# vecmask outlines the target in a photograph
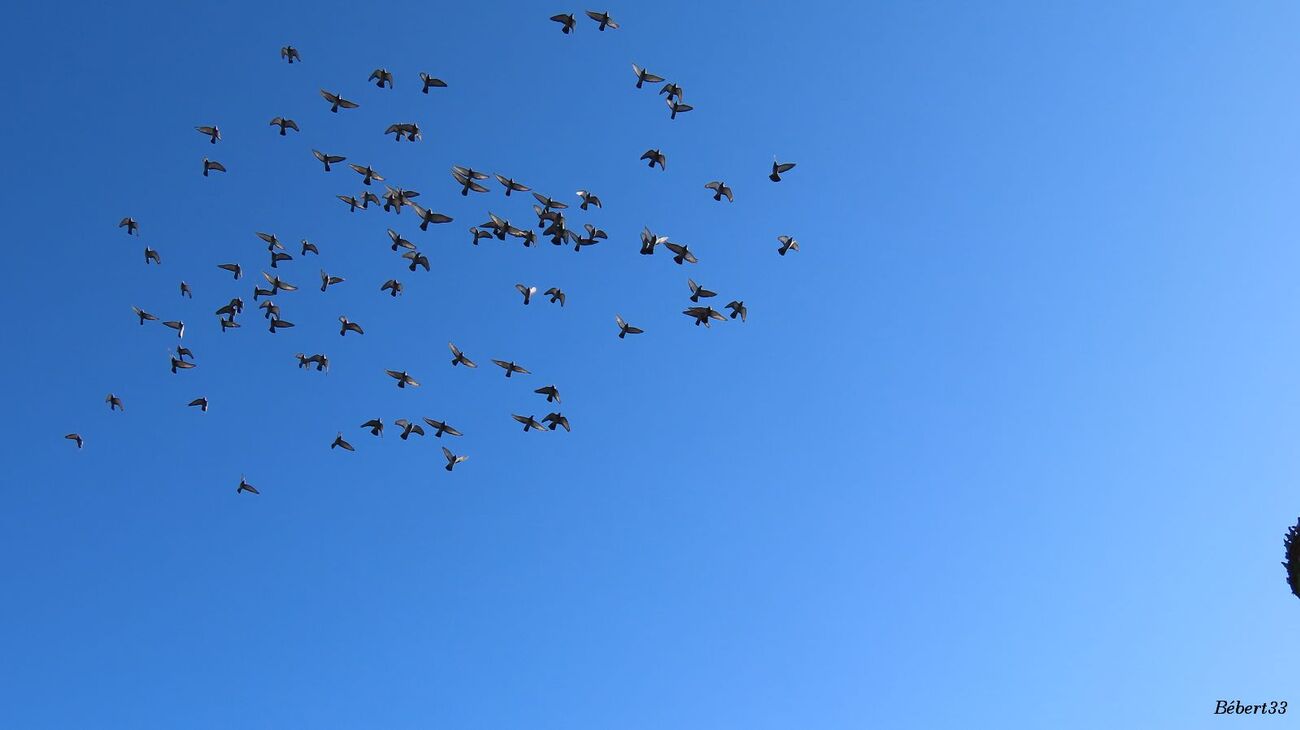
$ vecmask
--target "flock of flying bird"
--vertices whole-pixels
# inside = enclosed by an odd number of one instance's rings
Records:
[[[541,235],[557,247],[572,244],[575,253],[608,239],[608,234],[590,223],[572,228],[566,216],[568,204],[540,193],[512,178],[455,164],[450,171],[461,196],[491,192],[485,182],[494,178],[508,198],[514,193],[530,193],[537,203],[532,206]],[[375,206],[399,215],[405,207],[413,212],[421,228],[453,222],[451,217],[422,206],[419,192],[386,184],[384,176],[370,166],[347,161],[347,157],[311,150],[327,174],[344,161],[368,189],[357,195],[336,195],[352,213]],[[282,316],[278,294],[299,289],[275,273],[262,272],[252,294],[271,334],[296,326]],[[538,233],[489,212],[487,221],[469,229],[473,246],[486,239],[518,238],[526,248],[537,244]],[[700,301],[718,296],[691,278],[687,280],[691,305],[682,311],[697,326],[726,321],[729,317]],[[661,90],[672,119],[694,108],[685,103],[683,87],[632,64],[638,90],[646,83],[665,83]],[[689,247],[644,229],[641,233],[641,255],[653,255],[663,245],[677,265],[698,263]],[[392,252],[400,251],[409,271],[430,270],[429,258],[412,242],[390,227],[387,231]],[[511,414],[523,431],[572,430],[568,418],[557,410],[537,419],[533,415]],[[221,332],[240,327],[245,301],[237,295],[215,310]],[[267,246],[270,270],[295,259],[275,233],[255,232]],[[422,131],[416,122],[397,122],[384,131],[398,142],[422,140]],[[140,325],[155,321],[175,331],[178,341],[185,337],[186,325],[180,320],[165,320],[135,306],[131,307]],[[170,357],[171,373],[196,368],[193,351],[178,343]],[[329,370],[330,360],[324,353],[296,354],[299,369]],[[359,104],[322,88],[320,94],[333,113],[358,108]],[[462,432],[444,421],[424,417],[423,421],[435,438],[463,436]],[[403,441],[428,434],[422,424],[406,419],[393,420]],[[706,183],[714,201],[734,201],[733,188],[722,180]],[[385,370],[399,389],[419,387],[420,383],[406,370]],[[367,79],[381,89],[394,87],[394,75],[385,68],[376,68]],[[269,121],[281,137],[301,130],[294,119],[278,116]],[[603,31],[620,28],[608,12],[587,11],[586,15]],[[477,364],[453,343],[448,343],[453,367],[477,368]],[[531,373],[513,360],[492,359],[507,378]],[[339,315],[339,336],[365,335],[362,325]],[[579,209],[604,208],[599,195],[578,189]],[[645,332],[615,313],[618,339]],[[666,171],[666,156],[658,149],[648,149],[639,159]],[[577,21],[572,13],[552,16],[566,36],[576,31]],[[779,182],[796,164],[773,160],[769,180]],[[747,309],[742,299],[725,304],[730,319],[747,320]],[[194,127],[213,146],[223,139],[216,124]],[[448,85],[444,81],[421,71],[422,94]],[[445,468],[449,472],[468,458],[444,446]],[[301,53],[293,45],[280,48],[280,57],[290,65],[302,62]],[[344,282],[345,278],[320,270],[320,292]],[[220,161],[203,157],[202,176],[228,171]],[[547,385],[534,391],[558,406],[562,399],[556,385]],[[382,436],[386,424],[377,417],[359,425],[373,436]],[[129,215],[118,223],[127,235],[140,236],[140,223]],[[565,305],[566,293],[554,285],[543,292],[551,304]],[[404,287],[395,277],[382,283],[380,291],[397,298]],[[529,305],[539,288],[521,283],[515,285],[524,305]],[[224,262],[216,266],[239,281],[245,274],[240,263]],[[800,249],[794,237],[778,236],[780,256]],[[146,245],[144,253],[145,265],[162,265],[161,253]],[[302,239],[298,257],[321,254],[315,243]],[[355,451],[340,430],[329,448]],[[124,411],[122,398],[110,392],[105,401],[111,411]],[[241,476],[236,492],[259,494],[259,490]],[[65,437],[81,449],[86,441],[80,433],[69,433]],[[206,396],[189,401],[188,406],[208,411]],[[183,280],[179,286],[181,297],[193,298],[192,288]],[[373,190],[374,183],[385,183],[385,192],[378,196]]]

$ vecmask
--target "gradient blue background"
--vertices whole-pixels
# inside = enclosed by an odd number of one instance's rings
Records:
[[[623,29],[599,34],[587,19],[567,38],[546,17],[582,7],[531,3],[250,3],[25,5],[8,10],[0,138],[8,181],[4,197],[4,508],[0,512],[0,726],[18,728],[541,728],[1216,727],[1215,699],[1293,701],[1300,607],[1283,582],[1281,536],[1299,511],[1296,180],[1300,9],[1289,3],[699,3],[641,3],[610,7]],[[607,207],[570,220],[597,222],[612,239],[585,252],[490,242],[471,248],[466,230],[494,211],[526,224],[529,199],[458,195],[447,168],[456,163],[508,174],[557,197],[594,189]],[[213,268],[237,260],[255,277],[267,258],[256,229],[316,241],[323,254],[282,268],[303,289],[281,300],[296,329],[269,336],[242,282]],[[333,196],[363,189],[350,170],[321,174],[312,146],[372,165],[457,221],[421,234],[408,214],[349,213]],[[436,440],[371,439],[356,424],[428,414],[467,432],[452,445],[472,458],[448,475]],[[750,322],[695,329],[683,316],[687,275],[750,305]],[[186,321],[200,368],[173,377],[165,369],[171,331],[134,323],[130,305]],[[509,414],[548,411],[534,387],[559,384],[574,433],[521,434]],[[670,123],[656,91],[633,89],[632,61],[680,82],[697,110]],[[698,249],[696,268],[636,255],[642,225]],[[435,271],[410,275],[386,246],[391,224],[430,254]],[[567,289],[569,307],[519,306],[516,281]],[[238,293],[248,302],[244,329],[221,335],[211,311]],[[394,145],[381,128],[413,118],[424,126],[423,143]],[[326,86],[362,103],[359,110],[332,116],[316,93]],[[332,355],[329,377],[295,369],[298,350]],[[701,185],[717,177],[734,185],[736,204],[715,204]],[[800,164],[780,186],[764,179],[773,154]],[[515,358],[535,374],[506,382],[491,357]],[[649,171],[635,158],[650,145],[668,153],[668,171]],[[424,387],[398,392],[382,369],[410,369]],[[275,114],[296,118],[304,131],[282,140],[266,123]],[[487,367],[451,370],[448,339]],[[445,77],[451,88],[418,94],[418,70]],[[349,279],[324,295],[315,289],[320,266]],[[395,91],[365,84],[378,65],[396,73]],[[394,302],[376,288],[396,273],[409,290]],[[368,332],[339,339],[336,316],[347,313]],[[617,341],[616,311],[648,333]],[[796,235],[804,250],[778,258],[775,235]],[[201,178],[205,153],[227,164],[229,175]],[[339,429],[359,447],[354,455],[325,448]],[[214,148],[191,128],[211,122],[226,135]],[[141,220],[140,240],[114,228],[124,214]],[[302,65],[278,60],[286,42],[302,50]],[[143,244],[163,253],[162,267],[144,266]],[[183,405],[201,393],[213,401],[207,415]],[[127,409],[110,415],[101,399],[113,390]],[[264,493],[235,495],[241,472]],[[88,438],[83,452],[60,438],[74,429]]]

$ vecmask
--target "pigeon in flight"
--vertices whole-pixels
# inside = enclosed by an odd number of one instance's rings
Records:
[[[666,94],[669,100],[675,99],[679,101],[684,100],[684,90],[677,83],[669,82],[662,87],[659,93],[660,95]]]
[[[555,385],[547,385],[534,391],[535,393],[545,395],[547,402],[561,403],[560,393]]]
[[[179,286],[180,294],[184,297],[193,298],[192,290],[190,286],[185,281],[181,281]]]
[[[105,402],[110,405],[110,411],[117,410],[124,411],[122,400],[114,394],[111,393],[106,397]]]
[[[636,88],[641,89],[644,82],[657,83],[664,81],[662,77],[653,74],[633,63],[632,68],[637,78],[636,84]]]
[[[301,62],[301,57],[299,52],[294,46],[286,46],[281,48],[280,53],[282,59],[286,59],[289,64],[295,63],[295,60]]]
[[[338,432],[335,439],[330,446],[331,449],[337,448],[341,448],[345,450],[354,452],[355,448],[347,441],[343,437],[341,432]]]
[[[248,492],[256,495],[260,494],[260,491],[252,485],[248,483],[243,475],[241,475],[240,483],[237,489],[237,494],[244,492]]]
[[[209,137],[210,144],[216,144],[221,138],[220,129],[214,125],[209,126],[196,126],[195,130],[204,135]]]
[[[417,123],[394,123],[385,129],[384,134],[395,134],[395,141],[400,142],[405,134],[407,140],[412,142],[422,138],[422,134]]]
[[[553,199],[536,192],[533,195],[543,207],[543,211],[548,212],[554,210],[561,210],[569,208],[567,204]]]
[[[648,167],[653,168],[657,163],[662,170],[666,170],[666,157],[657,149],[649,149],[639,158],[642,160],[649,160]]]
[[[449,348],[454,357],[451,363],[454,366],[462,364],[469,368],[475,368],[477,367],[476,363],[471,360],[456,346],[452,343],[448,342]]]
[[[397,381],[397,387],[400,389],[408,387],[419,387],[419,383],[405,371],[385,370],[386,373]]]
[[[416,213],[421,218],[420,230],[427,231],[429,224],[445,224],[453,221],[452,217],[426,209],[415,203],[407,201],[407,203]]]
[[[78,449],[83,448],[84,442],[83,438],[80,434],[76,433],[69,433],[64,436],[65,439],[71,440],[75,442]]]
[[[203,176],[208,177],[210,171],[223,172],[227,171],[225,167],[219,162],[205,158],[203,160]]]
[[[277,318],[270,319],[269,328],[270,333],[275,334],[280,329],[295,327],[294,323]]]
[[[618,335],[619,339],[624,339],[627,334],[639,334],[643,333],[643,330],[627,323],[620,315],[616,314],[616,322],[620,330]]]
[[[550,303],[554,303],[558,302],[563,307],[565,306],[566,298],[566,294],[560,289],[556,287],[551,287],[543,293],[545,295],[550,297]]]
[[[443,446],[442,450],[448,462],[445,468],[447,471],[451,472],[456,464],[466,461],[469,456],[461,455],[455,455],[450,450]]]
[[[300,255],[304,256],[309,253],[319,255],[319,250],[316,245],[306,239],[302,239],[300,243],[301,247]]]
[[[466,197],[471,189],[476,192],[485,193],[489,190],[477,181],[480,180],[485,180],[490,177],[485,173],[461,166],[455,165],[452,169],[453,178],[462,185],[461,195]]]
[[[155,250],[149,247],[146,247],[144,253],[145,260],[147,265],[151,263],[159,265],[161,264],[161,258],[159,253]]]
[[[599,24],[598,30],[603,31],[607,28],[614,29],[618,29],[619,25],[611,17],[608,12],[601,12],[586,10],[586,15]]]
[[[424,428],[417,424],[413,423],[406,419],[398,419],[394,421],[394,425],[401,427],[403,430],[399,438],[406,441],[413,432],[423,437],[425,434]]]
[[[163,325],[176,331],[178,339],[183,338],[185,327],[184,323],[180,321],[164,321]]]
[[[733,190],[723,182],[719,181],[711,181],[705,185],[705,188],[714,191],[713,199],[718,202],[725,196],[729,202],[734,202]]]
[[[641,235],[641,248],[640,253],[643,255],[653,255],[655,251],[655,247],[660,244],[666,244],[669,238],[662,236],[657,236],[647,228],[643,228]]]
[[[530,191],[531,188],[516,181],[512,178],[508,178],[498,173],[494,175],[497,180],[505,189],[505,196],[508,197],[515,191],[522,192]]]
[[[694,264],[699,261],[689,249],[687,245],[667,242],[663,245],[669,250],[674,253],[673,261],[679,265],[683,264],[683,262]]]
[[[345,316],[340,316],[339,320],[341,324],[340,335],[344,336],[348,331],[352,331],[358,334],[365,334],[361,326],[351,321]]]
[[[279,126],[279,136],[286,136],[287,132],[287,129],[292,129],[296,132],[301,132],[295,121],[291,119],[284,118],[277,116],[270,121],[270,126]]]
[[[325,100],[331,104],[330,112],[337,113],[340,108],[349,109],[354,109],[360,107],[357,103],[347,100],[336,94],[321,88],[320,94]]]
[[[693,110],[694,107],[679,100],[669,98],[665,100],[667,105],[670,110],[670,119],[675,119],[679,113],[685,113]]]
[[[402,254],[402,258],[408,259],[410,262],[407,269],[414,272],[418,266],[422,266],[426,271],[430,271],[430,261],[426,256],[417,250],[412,250]]]
[[[781,174],[787,172],[795,167],[797,163],[779,163],[774,159],[772,166],[772,171],[768,178],[773,182],[781,182]]]
[[[528,287],[521,283],[515,285],[515,287],[523,296],[523,305],[529,305],[532,295],[536,293],[537,289],[536,287]]]
[[[514,373],[529,374],[531,372],[511,361],[505,361],[493,359],[493,362],[505,370],[505,377],[510,378]]]
[[[386,85],[391,89],[393,86],[393,77],[392,73],[382,68],[376,68],[369,76],[368,81],[376,81],[377,88],[382,88]]]
[[[390,293],[390,297],[394,298],[400,295],[403,289],[402,283],[394,279],[388,279],[380,286],[380,291],[387,291]]]
[[[262,232],[257,232],[254,234],[268,244],[268,250],[285,249],[275,234]]]
[[[692,280],[688,278],[688,285],[691,291],[690,300],[697,304],[700,298],[707,298],[716,296],[716,292],[711,291],[704,288]]]
[[[703,324],[706,328],[710,327],[710,320],[723,321],[727,319],[720,313],[710,307],[701,307],[697,306],[683,310],[683,314],[692,317],[695,321],[696,326]]]
[[[542,420],[550,425],[547,427],[552,431],[556,430],[557,426],[563,427],[566,432],[570,432],[571,430],[568,419],[560,413],[548,413]]]
[[[558,14],[550,17],[551,20],[562,24],[561,32],[564,34],[569,34],[576,28],[576,20],[573,14]]]
[[[132,309],[139,319],[139,324],[142,325],[147,321],[157,321],[159,318],[137,307],[132,306]]]
[[[531,416],[525,416],[514,414],[512,414],[513,419],[524,425],[523,431],[528,432],[529,430],[544,431],[545,427]]]
[[[363,184],[370,185],[372,180],[382,182],[385,178],[368,166],[363,167],[354,163],[349,163],[349,165],[354,171],[363,176]]]
[[[218,265],[218,268],[231,272],[236,280],[240,279],[242,276],[242,267],[237,263],[224,263]]]
[[[138,230],[139,226],[137,221],[130,217],[124,217],[119,224],[119,228],[123,227],[127,228],[128,235],[134,235],[138,236],[139,234]]]
[[[270,294],[274,295],[281,291],[291,292],[297,290],[296,286],[282,280],[278,276],[272,276],[262,271],[263,276],[272,287]]]
[[[346,280],[342,277],[328,275],[326,271],[322,269],[320,272],[321,284],[321,291],[325,292],[328,287],[337,284],[342,283]]]
[[[789,251],[799,251],[799,246],[797,240],[787,235],[777,236],[777,240],[782,244],[778,250],[779,255],[784,256]]]
[[[594,194],[584,190],[578,190],[576,193],[582,201],[580,208],[586,211],[591,204],[598,208],[603,208],[600,198]]]
[[[360,425],[361,428],[370,428],[372,436],[378,436],[382,437],[384,426],[382,419],[372,419]]]
[[[198,407],[201,412],[207,412],[208,408],[208,400],[204,397],[200,397],[193,400],[188,403],[188,407]]]
[[[446,82],[440,79],[431,76],[423,71],[418,74],[423,84],[422,93],[428,94],[430,88],[446,88],[447,86]]]
[[[725,305],[725,307],[731,310],[730,318],[734,319],[738,317],[744,322],[747,317],[747,309],[743,301],[739,300],[734,300]]]
[[[431,427],[435,429],[434,438],[441,438],[444,433],[453,436],[462,436],[463,434],[458,430],[446,423],[426,417],[422,419]]]
[[[170,370],[172,374],[176,374],[181,369],[192,369],[196,367],[194,363],[185,361],[174,356],[170,357]]]
[[[314,149],[311,151],[315,157],[324,164],[324,171],[328,173],[331,171],[331,164],[342,162],[346,160],[347,157],[335,155],[329,155]]]

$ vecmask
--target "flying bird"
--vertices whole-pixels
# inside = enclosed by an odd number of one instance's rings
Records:
[[[558,14],[550,17],[551,20],[562,24],[561,32],[564,34],[569,34],[576,28],[576,20],[573,14]]]
[[[449,342],[448,345],[450,350],[453,355],[453,359],[450,363],[454,366],[462,364],[469,368],[475,368],[477,367],[476,363],[471,360],[456,346],[452,343]]]
[[[320,272],[321,284],[320,291],[325,292],[328,287],[339,283],[343,283],[346,280],[342,277],[328,275],[326,271],[322,269]]]
[[[244,492],[248,492],[256,495],[260,494],[260,491],[252,485],[248,483],[243,475],[241,475],[240,485],[237,488],[237,494]]]
[[[570,432],[571,430],[568,419],[560,413],[548,413],[542,420],[548,423],[548,428],[552,431],[556,430],[557,426],[563,427],[566,432]]]
[[[183,360],[173,356],[170,359],[170,370],[172,374],[176,374],[181,369],[192,369],[196,367],[194,363]]]
[[[796,239],[786,235],[776,237],[781,245],[778,251],[779,255],[784,256],[789,251],[799,251],[799,245]]]
[[[408,250],[416,250],[415,244],[402,236],[393,229],[389,228],[387,232],[391,242],[391,250],[395,252],[399,247]]]
[[[668,241],[668,237],[655,235],[647,228],[643,228],[641,235],[641,248],[640,253],[643,255],[653,255],[655,251],[655,247],[660,244],[666,244]]]
[[[460,436],[464,435],[460,431],[446,423],[426,417],[422,419],[431,427],[435,429],[434,438],[441,438],[444,433],[453,436]]]
[[[297,290],[296,286],[280,279],[278,275],[272,276],[262,271],[263,276],[272,287],[270,294],[274,295],[281,291],[291,292]]]
[[[664,81],[662,77],[653,74],[633,63],[632,68],[637,78],[636,84],[636,88],[641,89],[644,82],[657,83]]]
[[[132,306],[132,309],[139,319],[139,324],[142,325],[147,321],[158,321],[157,317],[137,307]]]
[[[421,221],[419,228],[423,231],[427,231],[429,224],[445,224],[453,221],[453,218],[444,214],[426,209],[416,203],[407,201],[407,203],[416,213],[420,217]]]
[[[394,279],[389,279],[382,284],[379,291],[387,291],[390,293],[390,297],[396,297],[402,292],[403,288],[402,283]]]
[[[508,197],[515,191],[522,192],[530,191],[531,188],[516,181],[512,178],[508,178],[498,173],[493,175],[497,180],[505,189],[505,196]]]
[[[450,450],[443,446],[442,450],[448,462],[445,468],[447,471],[451,472],[456,464],[466,461],[469,456],[461,455],[455,455]]]
[[[560,393],[555,385],[547,385],[534,391],[535,393],[545,395],[547,402],[561,403]]]
[[[324,164],[324,172],[331,172],[331,164],[342,162],[346,160],[347,157],[335,155],[329,155],[314,149],[311,151],[315,157]]]
[[[731,310],[730,318],[734,319],[738,317],[744,322],[747,317],[747,309],[743,301],[737,300],[728,303],[724,306]]]
[[[406,441],[413,432],[421,436],[425,436],[425,432],[422,427],[403,418],[394,421],[394,425],[401,427],[403,430],[399,438]]]
[[[159,265],[161,264],[161,258],[159,253],[155,250],[149,247],[146,247],[144,253],[145,260],[147,265],[151,263]]]
[[[578,190],[576,193],[582,201],[580,208],[583,210],[587,210],[590,204],[598,208],[603,208],[600,198],[594,194],[584,190]]]
[[[624,339],[627,334],[640,334],[644,332],[643,330],[627,323],[621,316],[616,314],[616,322],[620,330],[618,335],[619,339]]]
[[[585,14],[599,24],[598,30],[603,31],[607,28],[614,29],[618,29],[619,25],[611,18],[608,12],[600,12],[587,10]]]
[[[663,245],[669,250],[674,253],[673,261],[679,265],[683,264],[683,262],[694,264],[699,261],[689,249],[687,245],[667,242]]]
[[[417,250],[412,250],[402,254],[402,258],[408,259],[410,262],[407,269],[414,272],[418,266],[423,266],[426,272],[430,271],[430,262],[427,256]]]
[[[352,331],[362,335],[365,334],[361,326],[351,321],[345,316],[340,316],[339,320],[341,324],[340,335],[344,336],[348,331]]]
[[[729,202],[734,202],[733,190],[723,182],[719,181],[713,181],[706,184],[705,188],[714,191],[713,199],[718,202],[725,196]]]
[[[461,166],[455,164],[452,168],[453,178],[462,185],[461,195],[466,197],[471,189],[476,192],[485,193],[489,190],[477,181],[480,180],[485,180],[490,177],[485,173]]]
[[[200,397],[193,400],[188,403],[188,407],[198,407],[201,412],[207,412],[208,408],[208,400],[204,397]]]
[[[204,135],[209,137],[210,144],[216,144],[221,138],[220,130],[217,126],[214,125],[210,126],[196,126],[195,130]]]
[[[179,289],[181,296],[193,299],[192,289],[185,281],[181,281],[179,285]]]
[[[64,436],[65,439],[71,440],[75,442],[78,449],[83,449],[84,441],[81,435],[77,433],[69,433]]]
[[[382,88],[386,85],[391,89],[393,86],[393,77],[392,73],[382,68],[376,68],[369,76],[368,81],[376,81],[377,88]]]
[[[550,297],[550,303],[554,303],[558,302],[562,307],[565,306],[566,298],[566,294],[560,289],[556,287],[551,287],[544,292],[545,295]]]
[[[225,167],[219,162],[205,158],[203,160],[203,176],[208,177],[210,171],[223,172],[227,171]]]
[[[163,325],[176,331],[178,339],[183,337],[185,329],[184,323],[180,321],[164,321]]]
[[[116,410],[120,410],[124,411],[122,400],[114,394],[111,393],[106,397],[105,402],[110,405],[110,411]]]
[[[405,371],[386,370],[385,372],[391,377],[397,380],[397,386],[399,389],[408,387],[418,387],[420,384],[411,376]]]
[[[224,263],[222,264],[218,264],[218,268],[231,272],[236,280],[240,279],[242,276],[242,267],[237,263]]]
[[[530,430],[544,431],[545,427],[531,416],[525,416],[514,414],[512,414],[513,419],[524,425],[523,431],[527,432]]]
[[[423,84],[422,93],[428,94],[430,88],[446,88],[447,86],[446,82],[438,78],[433,77],[423,71],[418,74]]]
[[[354,452],[355,448],[347,441],[343,437],[341,432],[337,432],[335,440],[330,445],[331,450],[335,448],[341,448],[348,451]]]
[[[354,171],[363,176],[363,184],[370,185],[372,180],[382,182],[385,178],[368,166],[363,167],[354,163],[349,163],[349,165]]]
[[[668,99],[684,100],[684,90],[677,83],[669,82],[664,85],[659,92],[660,95],[666,94]]]
[[[511,361],[505,361],[493,359],[493,362],[505,370],[505,377],[510,378],[514,373],[529,374],[531,372],[527,370]]]
[[[372,436],[382,436],[384,425],[381,419],[372,419],[360,425],[361,428],[369,428]]]
[[[569,208],[567,204],[536,192],[532,192],[534,196],[543,207],[543,211],[561,210]]]
[[[797,163],[779,163],[774,159],[772,166],[772,170],[769,179],[773,182],[781,182],[781,174],[787,172],[795,167]]]
[[[530,304],[531,296],[537,291],[537,287],[528,287],[521,283],[514,286],[523,296],[523,304],[526,305]]]
[[[279,262],[288,261],[293,259],[292,255],[288,254],[287,252],[273,251],[271,254],[270,268],[278,268]]]
[[[670,119],[675,119],[679,113],[685,113],[693,110],[694,107],[679,100],[670,98],[666,98],[666,104],[670,110]]]
[[[279,136],[286,136],[287,132],[287,129],[292,129],[297,132],[301,132],[295,121],[291,119],[284,118],[277,116],[270,121],[270,126],[279,126]]]
[[[666,170],[666,157],[657,149],[649,149],[639,158],[642,160],[649,160],[648,167],[653,168],[657,163],[662,170]]]
[[[130,217],[124,217],[120,222],[118,228],[126,227],[128,235],[139,235],[139,226],[137,221]]]
[[[703,324],[706,328],[710,327],[710,320],[723,321],[727,319],[720,313],[710,307],[701,307],[697,306],[683,310],[683,314],[693,318],[696,326]]]
[[[309,253],[319,255],[319,250],[316,245],[306,239],[302,239],[300,243],[301,247],[300,255],[304,256]]]
[[[321,88],[320,94],[325,100],[331,104],[330,112],[337,113],[340,108],[349,109],[353,109],[358,108],[359,104],[345,99],[334,93]]]
[[[300,62],[301,58],[299,51],[294,46],[286,46],[281,48],[280,52],[281,58],[286,59],[290,65],[296,60]]]
[[[1289,527],[1284,539],[1285,559],[1282,564],[1285,568],[1287,573],[1287,581],[1293,594],[1300,598],[1300,538],[1300,519],[1296,526]]]
[[[688,279],[688,286],[691,292],[690,301],[698,303],[700,298],[707,298],[716,296],[716,292],[711,291],[704,288],[698,284],[692,279]]]
[[[283,245],[275,234],[261,232],[257,232],[254,234],[268,244],[268,250],[284,249]]]

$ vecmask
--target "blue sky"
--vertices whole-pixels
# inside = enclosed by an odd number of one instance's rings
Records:
[[[1290,700],[1300,609],[1281,572],[1281,534],[1296,517],[1300,392],[1295,228],[1297,9],[1286,4],[1112,3],[1105,6],[667,2],[608,8],[624,27],[600,34],[586,18],[568,38],[547,17],[584,8],[514,2],[385,9],[356,3],[233,3],[216,8],[135,3],[11,8],[0,141],[12,183],[1,202],[9,245],[3,270],[6,506],[0,514],[0,725],[11,727],[751,728],[1211,726],[1216,699]],[[527,223],[528,199],[456,195],[452,163],[504,173],[571,203],[579,187],[600,193],[606,209],[570,217],[608,230],[611,240],[585,252],[486,241],[472,248],[466,229],[493,212]],[[322,256],[285,263],[282,276],[303,288],[280,301],[295,329],[268,335],[248,293],[214,265],[237,260],[255,277],[267,260],[257,230],[318,243]],[[409,214],[349,213],[333,196],[363,189],[348,169],[322,174],[312,147],[368,163],[456,221],[421,234]],[[467,434],[452,445],[471,459],[447,475],[437,440],[371,439],[362,420],[443,417]],[[683,317],[689,277],[749,305],[750,321],[696,329]],[[173,377],[166,369],[172,331],[134,323],[131,305],[184,321],[200,367]],[[508,415],[549,411],[533,387],[558,384],[573,433],[523,434]],[[635,90],[631,62],[681,83],[696,110],[671,122],[654,90]],[[691,245],[698,267],[636,254],[642,225]],[[434,271],[410,274],[386,245],[390,225],[429,253]],[[515,282],[565,288],[569,306],[520,305]],[[221,335],[211,311],[236,294],[248,302],[243,329]],[[383,127],[418,120],[424,141],[394,145]],[[330,375],[298,371],[296,351],[329,353]],[[486,366],[470,372],[448,366],[448,339]],[[360,110],[329,115],[320,87],[359,101]],[[714,203],[702,184],[721,177],[735,188],[735,204]],[[765,179],[773,155],[800,163],[780,186]],[[516,359],[534,374],[506,381],[488,359]],[[303,133],[281,139],[266,122],[277,114],[297,119]],[[383,369],[409,369],[424,386],[399,392]],[[668,153],[665,173],[636,161],[648,146]],[[418,94],[419,70],[447,79],[450,88]],[[365,325],[365,337],[337,337],[340,313]],[[378,65],[395,72],[393,91],[365,83]],[[315,287],[320,267],[348,280],[323,295]],[[213,148],[191,127],[218,123],[225,139]],[[396,302],[376,290],[394,274],[408,285]],[[227,176],[200,177],[204,154],[226,163]],[[618,341],[615,312],[647,332]],[[353,455],[326,448],[339,429],[359,448]],[[776,256],[778,234],[797,236],[801,252]],[[140,240],[114,228],[125,214],[141,221]],[[288,42],[302,50],[302,65],[278,60]],[[144,244],[162,252],[162,267],[143,265]],[[81,453],[60,437],[72,430],[88,439]],[[213,403],[206,415],[184,405],[201,394]],[[234,494],[241,473],[263,494]],[[108,413],[107,392],[122,396],[126,412]]]

